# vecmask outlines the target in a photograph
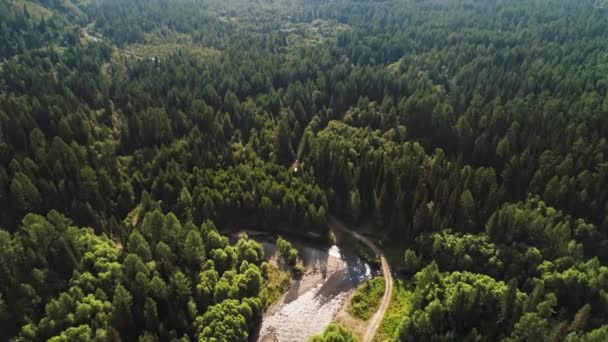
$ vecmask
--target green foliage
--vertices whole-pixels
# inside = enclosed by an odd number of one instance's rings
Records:
[[[410,273],[414,273],[418,270],[420,262],[419,258],[416,255],[415,251],[411,250],[412,249],[408,249],[405,251],[404,258],[404,267],[406,272]]]
[[[332,323],[327,327],[321,335],[315,336],[308,341],[313,342],[356,342],[357,340],[355,336],[349,331],[344,328],[338,324]]]
[[[436,265],[433,263],[416,274],[416,287],[411,299],[412,309],[403,321],[400,330],[400,340],[412,340],[427,339],[431,336],[470,338],[476,336],[500,337],[501,327],[497,320],[486,318],[491,317],[500,317],[501,302],[507,291],[507,286],[502,282],[498,282],[488,276],[466,272],[455,272],[444,275],[440,273]],[[510,305],[514,306],[513,311],[518,312],[517,308],[521,308],[525,295],[518,291]]]
[[[319,237],[327,236],[326,215],[326,209],[327,205],[325,195],[316,187],[306,183],[290,174],[286,170],[275,165],[263,163],[249,148],[236,145],[234,149],[249,156],[239,156],[239,158],[252,158],[244,161],[240,165],[217,171],[208,169],[194,170],[194,176],[196,180],[193,190],[193,215],[197,223],[203,217],[210,218],[222,225],[252,226],[267,229],[288,224],[289,230],[298,232],[296,228],[300,228]]]
[[[304,270],[304,267],[298,259],[298,253],[297,249],[292,246],[288,241],[278,236],[276,243],[279,254],[285,263],[290,269],[294,275],[298,276],[302,274]]]
[[[289,287],[291,283],[291,278],[288,272],[281,271],[278,267],[274,265],[269,263],[264,263],[261,268],[265,279],[268,279],[266,286],[262,290],[267,303],[270,304],[275,302]]]
[[[406,287],[407,283],[402,280],[395,280],[393,288],[393,293],[389,307],[385,316],[384,316],[376,335],[375,340],[382,340],[380,341],[395,339],[394,336],[398,335],[399,328],[404,317],[408,315],[411,304],[410,300],[411,294]]]
[[[565,341],[570,342],[598,342],[605,341],[608,337],[608,326],[605,325],[601,327],[583,334],[571,333],[568,335]]]
[[[429,255],[439,265],[441,269],[448,271],[465,270],[477,273],[485,273],[497,277],[503,272],[503,262],[500,256],[500,251],[496,244],[489,241],[488,237],[482,234],[471,234],[453,233],[449,231],[443,231],[427,236],[420,236],[418,239],[423,254]]]
[[[357,128],[332,120],[325,129],[318,133],[309,162],[313,164],[317,181],[333,195],[330,203],[333,209],[349,216],[358,211],[358,215],[375,217],[378,225],[386,228],[386,233],[396,237],[404,236],[413,238],[424,231],[445,229],[454,224],[460,231],[479,231],[479,217],[486,219],[502,195],[493,169],[481,167],[477,169],[449,161],[444,152],[437,149],[433,155],[428,155],[419,143],[407,141],[393,130],[385,132],[368,128]],[[351,204],[359,193],[359,206]],[[450,179],[449,186],[446,179]]]
[[[13,234],[0,230],[0,260],[4,261],[0,274],[3,281],[2,290],[11,296],[9,301],[0,296],[0,318],[3,324],[9,322],[20,328],[19,338],[60,341],[69,340],[86,341],[98,336],[115,336],[128,340],[142,338],[154,340],[183,335],[205,339],[210,336],[208,331],[198,327],[197,323],[215,327],[216,338],[235,334],[232,339],[245,340],[249,331],[260,319],[268,294],[261,291],[269,279],[263,276],[260,269],[264,259],[263,251],[260,245],[244,236],[233,246],[227,245],[224,238],[215,231],[212,224],[206,223],[199,228],[191,224],[183,226],[172,214],[166,215],[156,211],[146,214],[142,223],[133,229],[124,246],[103,235],[97,235],[90,229],[72,227],[70,221],[56,212],[51,212],[45,217],[32,214],[25,217],[20,228]],[[228,259],[217,269],[213,261],[206,259],[205,246],[213,247]],[[241,318],[234,316],[237,311]]]
[[[364,282],[356,291],[352,297],[348,309],[349,313],[355,317],[364,320],[368,320],[377,310],[381,299],[384,293],[385,285],[383,277],[375,277],[377,278],[370,279]]]
[[[245,341],[247,338],[247,320],[251,318],[251,308],[245,303],[239,304],[238,300],[226,300],[209,308],[203,316],[197,319],[196,323],[199,331],[199,341],[211,341],[215,340],[230,341]]]

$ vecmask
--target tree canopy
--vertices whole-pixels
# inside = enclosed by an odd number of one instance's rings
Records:
[[[0,0],[0,266],[0,340],[64,341],[113,340],[172,340],[243,341],[255,330],[268,303],[269,274],[261,245],[247,237],[230,244],[223,231],[246,228],[330,241],[327,219],[331,214],[354,224],[365,223],[383,244],[398,251],[398,266],[411,293],[411,308],[391,333],[394,340],[605,341],[608,321],[608,145],[607,14],[604,1],[558,0],[332,1],[154,0],[106,1]],[[316,341],[353,341],[354,336],[333,324]],[[282,258],[299,274],[297,251],[279,239]]]

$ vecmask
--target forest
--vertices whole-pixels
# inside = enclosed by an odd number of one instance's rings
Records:
[[[398,256],[390,260],[408,296],[408,307],[387,334],[390,341],[608,341],[608,52],[608,8],[599,0],[312,0],[0,0],[0,341],[248,341],[259,326],[264,313],[276,297],[271,285],[274,272],[260,243],[244,235],[232,242],[226,235],[235,229],[254,229],[330,242],[329,217],[337,217],[355,227],[369,227],[365,233]],[[311,341],[356,341],[354,334],[333,323]],[[280,250],[295,276],[302,272],[291,244],[281,239]]]

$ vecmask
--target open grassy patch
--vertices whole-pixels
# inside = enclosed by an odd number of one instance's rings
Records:
[[[321,44],[328,40],[335,38],[339,32],[351,30],[350,26],[332,21],[318,19],[308,23],[295,23],[289,22],[283,25],[281,31],[287,35],[287,40],[289,47],[307,47]]]
[[[364,320],[369,319],[377,310],[384,292],[385,285],[383,277],[375,277],[377,278],[370,279],[360,285],[356,292],[352,297],[348,308],[348,312],[355,317]]]
[[[400,59],[386,66],[389,71],[394,73],[398,71],[401,65],[402,61],[402,59]]]
[[[404,316],[408,313],[410,308],[409,304],[410,300],[410,291],[407,289],[406,282],[396,279],[393,288],[393,292],[390,305],[386,313],[374,339],[374,341],[393,341],[400,323]]]
[[[130,226],[134,227],[137,226],[140,220],[141,216],[141,214],[144,209],[142,206],[143,205],[139,205],[129,212],[123,222],[124,222],[126,226]]]
[[[217,50],[212,48],[197,46],[190,43],[180,43],[170,42],[168,43],[144,44],[134,44],[126,46],[121,50],[122,54],[127,55],[125,56],[141,59],[158,59],[167,57],[174,53],[179,52],[190,54],[201,59],[206,59],[214,57],[221,53]]]

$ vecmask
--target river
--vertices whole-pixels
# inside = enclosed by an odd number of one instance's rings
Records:
[[[289,240],[297,249],[302,260],[307,269],[306,273],[301,279],[294,281],[289,290],[265,313],[259,332],[253,336],[250,340],[267,342],[271,341],[290,342],[307,341],[311,336],[321,333],[327,325],[331,323],[350,295],[362,281],[378,275],[378,271],[372,268],[352,249],[339,232],[334,232],[336,236],[336,243],[332,245],[320,245],[299,241]],[[255,239],[261,242],[267,256],[272,256],[275,252],[274,241],[268,237],[256,236]]]

